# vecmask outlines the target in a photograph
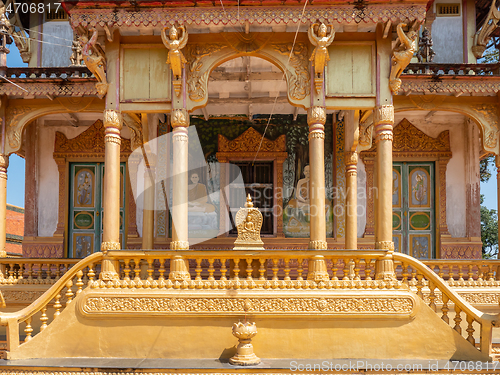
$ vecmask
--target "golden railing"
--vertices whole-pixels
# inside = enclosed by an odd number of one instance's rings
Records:
[[[102,253],[94,254],[80,261],[59,277],[43,295],[27,307],[15,313],[0,313],[0,324],[7,327],[7,351],[12,350],[20,345],[20,324],[24,324],[25,341],[29,341],[33,335],[32,317],[40,311],[41,331],[48,325],[49,319],[46,313],[49,304],[54,310],[54,320],[58,317],[64,307],[61,302],[64,295],[66,307],[74,297],[83,291],[85,274],[89,288],[116,289],[142,290],[161,289],[165,290],[250,289],[257,290],[264,294],[271,290],[294,290],[299,294],[301,290],[318,289],[322,290],[345,289],[365,290],[366,294],[372,290],[391,289],[414,290],[438,314],[436,291],[442,295],[441,319],[449,324],[448,312],[453,304],[455,315],[453,328],[462,335],[461,321],[464,313],[468,325],[463,336],[475,347],[474,325],[480,325],[479,349],[486,354],[490,354],[492,326],[498,321],[499,316],[486,314],[474,308],[454,291],[447,283],[425,264],[411,257],[398,253],[393,254],[377,250],[329,251],[271,250],[263,251],[109,251],[105,257]],[[114,264],[117,274],[108,280],[96,279],[95,270],[103,259]],[[387,277],[387,259],[402,267],[400,280]],[[425,300],[422,290],[429,289],[429,296]],[[53,265],[47,267],[52,275]],[[21,271],[22,281],[27,280]],[[377,272],[384,269],[385,274]]]

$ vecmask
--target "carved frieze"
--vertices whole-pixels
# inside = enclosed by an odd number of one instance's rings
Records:
[[[217,297],[206,296],[200,297],[178,297],[146,295],[134,296],[132,294],[122,295],[96,294],[89,293],[85,298],[79,301],[79,311],[88,316],[109,316],[138,314],[143,315],[209,315],[244,314],[263,315],[267,314],[280,315],[307,314],[332,315],[348,315],[352,316],[369,314],[410,315],[413,311],[417,302],[409,295],[361,297],[354,296],[342,297],[266,297],[259,298]]]

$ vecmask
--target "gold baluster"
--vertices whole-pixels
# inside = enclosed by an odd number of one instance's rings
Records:
[[[154,259],[148,258],[150,259],[147,259],[148,264],[148,268],[147,272],[148,274],[147,281],[150,283],[154,282],[153,281],[153,271],[154,273],[153,263]]]
[[[40,263],[39,265],[37,278],[38,284],[42,284],[43,282],[42,274],[43,270],[43,263]]]
[[[266,259],[262,258],[259,258],[260,267],[259,268],[259,280],[266,280],[266,274],[265,276],[266,271],[265,266]]]
[[[285,273],[284,280],[287,281],[291,280],[290,275],[289,277],[290,271],[290,260],[291,259],[287,258],[285,260],[285,266],[284,271]]]
[[[297,259],[298,264],[298,268],[297,271],[298,275],[297,280],[299,281],[303,281],[303,259],[301,258],[299,259]]]
[[[56,266],[56,275],[55,279],[58,280],[60,279],[61,275],[61,266],[62,265],[58,264]],[[66,273],[68,270],[69,269],[66,269]]]
[[[9,263],[9,273],[8,282],[9,284],[13,284],[14,282],[14,263]]]
[[[32,339],[32,335],[33,329],[31,325],[32,317],[30,317],[24,322],[26,323],[26,327],[25,327],[24,331],[26,334],[25,342],[27,342],[31,340]]]
[[[410,282],[411,285],[416,285],[417,281],[416,278],[417,274],[417,270],[412,265],[411,268],[411,276],[412,278]]]
[[[25,267],[24,263],[19,263],[18,280],[21,280],[21,284],[24,277],[24,265]]]
[[[468,266],[468,281],[471,282],[473,281],[473,272],[472,270],[473,266],[474,265],[470,264]]]
[[[483,266],[482,264],[478,264],[477,267],[478,271],[478,275],[477,282],[479,283],[483,281],[484,281],[484,277]]]
[[[89,269],[87,273],[88,281],[88,286],[91,286],[94,280],[95,274],[93,268],[94,263],[92,263],[88,266],[88,270]]]
[[[372,280],[371,274],[372,268],[371,270],[372,259],[365,259],[365,280]]]
[[[461,310],[459,306],[455,304],[455,319],[454,317],[455,324],[454,328],[460,335],[462,334],[462,330],[460,326],[462,319],[460,315],[461,314]]]
[[[442,320],[448,324],[449,324],[448,310],[449,312],[448,303],[449,299],[447,295],[443,293],[442,292],[442,296],[443,304],[441,310],[443,314],[441,318],[442,318]]]
[[[467,315],[466,319],[468,324],[468,328],[466,330],[468,333],[467,341],[469,341],[474,347],[475,345],[475,340],[473,336],[474,331],[475,331],[473,327],[473,322],[475,321],[473,317],[467,314]]]
[[[214,275],[215,270],[214,265],[215,258],[209,258],[208,260],[209,262],[208,274],[209,273],[208,279],[209,281],[213,281],[215,280]]]
[[[141,272],[140,265],[140,259],[136,259],[138,258],[134,259],[134,281],[136,285],[136,288],[138,285],[138,287],[142,286],[140,275],[140,270]]]
[[[417,274],[417,282],[416,286],[417,290],[417,295],[421,298],[423,299],[423,296],[422,289],[424,285],[423,284],[423,276],[419,271]]]
[[[252,267],[252,260],[251,258],[247,258],[246,260],[247,264],[246,273],[247,271],[247,279],[248,281],[252,281],[253,280],[252,275],[253,268]]]
[[[83,275],[83,271],[81,270],[80,270],[76,273],[77,279],[76,285],[78,289],[77,290],[76,295],[78,296],[83,290],[83,286],[84,284],[82,279]]]
[[[360,280],[360,276],[359,274],[360,270],[359,265],[360,259],[356,258],[354,258],[354,279],[356,280]]]
[[[349,280],[349,264],[350,260],[349,258],[345,258],[344,260],[343,258],[343,274],[344,272],[343,280]]]
[[[443,278],[444,274],[443,269],[443,265],[441,264],[438,265],[439,270],[438,275],[441,278]]]
[[[493,267],[492,265],[488,265],[487,270],[487,280],[491,282],[495,281],[494,280],[493,275]]]
[[[463,276],[462,265],[458,265],[458,274],[459,278],[458,281],[460,282],[464,282]]]
[[[40,318],[41,323],[42,323],[40,328],[40,332],[44,330],[47,327],[47,323],[48,319],[46,312],[47,310],[47,306],[44,306],[41,310],[42,314]]]
[[[124,281],[128,282],[126,283],[130,282],[130,271],[131,273],[130,264],[130,259],[124,259],[124,266],[125,264],[124,271]]]
[[[408,285],[408,275],[409,277],[408,268],[408,264],[404,262],[402,264],[402,283]]]
[[[33,278],[33,263],[29,263],[28,266],[28,283],[30,283],[31,285]]]
[[[72,280],[69,280],[66,284],[67,291],[66,291],[65,295],[67,299],[66,304],[67,307],[71,302],[73,298],[74,293],[72,291],[72,287],[73,283]]]
[[[429,298],[430,304],[429,302],[429,307],[435,312],[437,312],[436,303],[435,305],[436,296],[434,292],[436,287],[432,281],[429,281],[429,285],[428,286],[430,291]]]
[[[338,265],[338,259],[334,258],[332,260],[332,271],[333,275],[332,276],[332,280],[338,280],[337,274],[338,270],[337,263]]]
[[[61,297],[61,293],[60,295],[59,291],[55,298],[54,309],[55,309],[54,318],[55,319],[59,316],[61,312],[61,308],[62,306],[60,302]]]
[[[278,264],[279,260],[275,258],[271,261],[273,262],[273,266],[272,269],[273,275],[272,279],[273,281],[278,280],[278,273],[279,269]]]
[[[220,272],[221,270],[221,276],[220,280],[223,281],[227,281],[226,273],[227,275],[226,259],[224,258],[222,258],[220,259],[221,263],[221,267]]]
[[[235,258],[237,259],[234,259],[234,270],[233,268],[234,274],[234,279],[235,281],[239,281],[239,274],[240,270],[239,267],[239,263],[240,259],[239,258]]]
[[[159,260],[160,264],[159,272],[159,276],[158,280],[160,281],[164,281],[165,279],[164,275],[165,271],[165,260],[164,258],[160,258]]]
[[[197,281],[202,280],[201,275],[202,270],[201,265],[202,260],[201,258],[197,258],[196,261],[196,266],[195,270],[196,274],[195,280]]]

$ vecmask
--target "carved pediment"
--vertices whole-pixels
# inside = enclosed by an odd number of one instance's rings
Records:
[[[426,154],[441,157],[451,157],[451,152],[449,132],[448,130],[442,132],[435,138],[427,135],[416,127],[406,119],[403,119],[399,124],[394,127],[393,132],[393,155],[406,156],[417,153],[422,156]],[[376,151],[376,145],[365,153],[372,153]]]
[[[286,152],[286,136],[282,135],[274,141],[272,141],[264,137],[261,144],[262,135],[252,127],[251,127],[234,140],[229,140],[224,136],[219,134],[218,139],[218,152],[257,152],[259,149],[259,152]]]
[[[56,132],[54,156],[67,156],[68,154],[89,155],[99,154],[104,155],[105,149],[104,136],[105,138],[105,129],[102,120],[97,120],[95,123],[82,133],[75,138],[69,139],[61,132]],[[130,140],[122,138],[121,147],[121,155],[129,155],[131,152]]]

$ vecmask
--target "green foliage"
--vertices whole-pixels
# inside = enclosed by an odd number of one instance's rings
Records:
[[[484,198],[481,194],[481,206],[480,210],[481,220],[481,239],[483,243],[482,250],[482,255],[484,259],[496,258],[498,253],[498,219],[496,210],[491,210],[486,207],[482,205]]]
[[[480,161],[480,181],[483,182],[487,182],[491,177],[491,173],[490,166],[494,164],[495,158],[492,154]]]

